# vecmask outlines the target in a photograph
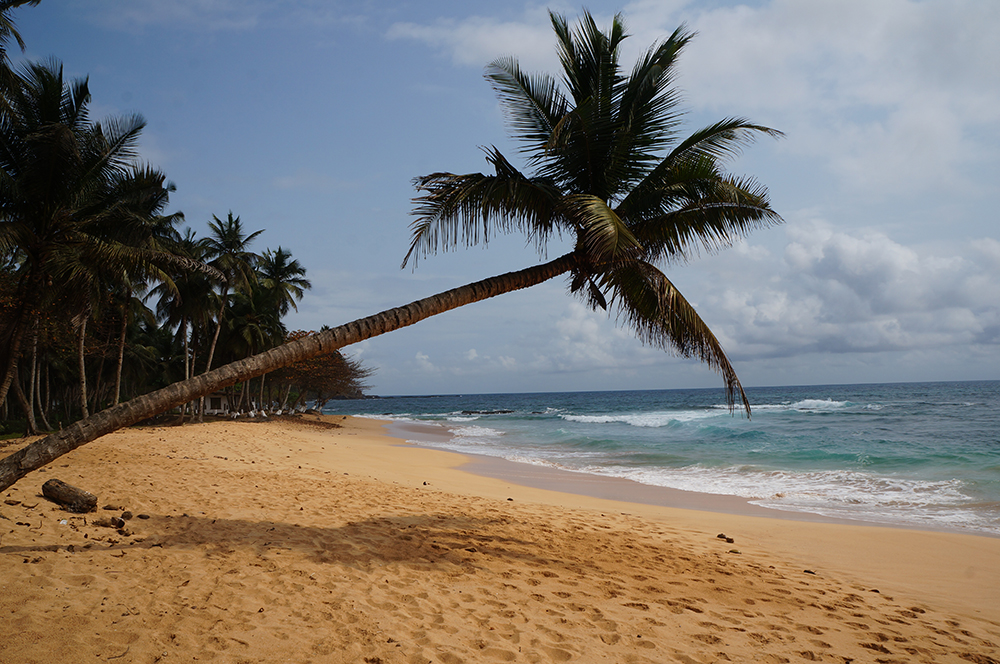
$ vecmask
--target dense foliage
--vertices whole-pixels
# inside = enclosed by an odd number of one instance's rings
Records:
[[[59,61],[29,62],[12,71],[5,50],[0,49],[0,260],[0,427],[34,432],[52,430],[120,402],[284,343],[288,334],[282,319],[310,287],[305,268],[283,247],[255,254],[250,245],[264,231],[246,232],[238,216],[212,217],[209,236],[200,239],[191,229],[179,229],[183,214],[165,212],[173,186],[163,173],[141,162],[137,143],[145,122],[139,114],[93,121],[89,112],[91,97],[87,79],[65,80]],[[342,387],[329,380],[283,377],[284,397],[358,395],[369,372],[337,353],[325,360],[341,367]],[[265,375],[252,399],[248,383],[232,386],[230,403],[249,410],[268,407]],[[0,2],[0,41],[21,41],[9,17],[10,9],[25,2]],[[204,400],[183,408],[194,413]]]

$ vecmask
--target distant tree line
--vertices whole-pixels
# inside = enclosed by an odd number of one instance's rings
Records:
[[[53,429],[129,399],[309,334],[288,332],[282,320],[310,287],[305,268],[282,246],[255,254],[250,246],[263,231],[248,232],[238,216],[212,217],[207,237],[199,237],[189,228],[179,228],[184,215],[166,211],[174,185],[159,171],[141,160],[137,142],[146,122],[137,114],[94,120],[88,111],[91,98],[87,79],[65,80],[61,63],[54,59],[11,67],[5,47],[12,40],[24,47],[9,14],[12,8],[38,0],[0,2],[0,427],[33,433]],[[231,386],[229,404],[247,409],[295,405],[310,397],[321,400],[340,395],[360,396],[371,371],[337,353],[313,360],[309,367],[290,367],[254,382]],[[204,416],[204,399],[183,406],[181,415]]]

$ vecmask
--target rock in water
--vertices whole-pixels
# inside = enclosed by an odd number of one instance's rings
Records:
[[[50,479],[43,484],[42,492],[45,497],[63,506],[68,510],[73,512],[84,513],[95,510],[97,505],[97,497],[84,490],[70,485],[58,479]]]

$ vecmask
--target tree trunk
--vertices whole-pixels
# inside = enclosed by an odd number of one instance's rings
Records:
[[[101,410],[100,405],[102,395],[106,392],[106,388],[103,373],[103,369],[106,359],[106,350],[110,343],[110,330],[103,345],[101,346],[100,357],[95,375],[94,388],[89,395],[91,412],[96,412]]]
[[[116,373],[113,402],[113,405],[117,405],[120,401],[120,393],[125,345],[127,330],[129,305],[131,305],[132,292],[131,288],[127,288],[126,294],[125,305],[122,312],[122,321],[118,346],[118,355],[116,367]]]
[[[38,413],[46,431],[51,431],[52,428],[47,416],[47,408],[42,398],[41,383],[41,376],[39,370],[39,376],[36,384],[38,408]],[[46,383],[48,376],[48,367],[46,363]]]
[[[206,363],[205,373],[207,374],[211,369],[215,350],[222,326],[228,293],[228,283],[224,283],[221,294],[221,303],[217,319],[217,324],[210,347]],[[198,421],[203,422],[205,407],[205,398],[203,394],[199,400],[198,413]]]
[[[0,491],[5,490],[26,474],[103,435],[145,419],[193,399],[234,384],[318,355],[330,353],[343,347],[408,326],[435,315],[469,304],[542,283],[572,269],[575,263],[575,255],[570,253],[550,262],[476,282],[364,318],[288,343],[265,352],[147,394],[95,414],[27,446],[0,461]]]
[[[4,373],[0,387],[0,403],[5,401],[10,387],[17,373],[17,361],[19,357],[20,346],[25,329],[25,319],[34,308],[42,291],[40,280],[32,276],[18,295],[19,307],[8,322],[10,333],[5,356]],[[4,357],[4,353],[0,353],[0,357]]]
[[[189,337],[186,318],[184,318],[182,322],[182,330],[184,345],[184,368],[185,382],[190,378],[192,374],[191,370]],[[183,422],[189,406],[186,402],[181,409],[181,422]]]
[[[34,416],[33,411],[25,395],[21,386],[19,377],[16,374],[12,384],[16,397],[26,416],[26,427],[25,436],[37,435],[38,431]],[[15,364],[15,375],[17,372],[17,367]]]
[[[87,323],[89,316],[85,315],[79,327],[78,356],[78,360],[80,380],[80,403],[82,411],[82,416],[84,420],[89,417],[86,379],[85,362],[85,343]]]
[[[95,511],[98,500],[94,494],[54,478],[46,481],[42,486],[43,496],[61,505],[70,511],[80,513]]]
[[[38,376],[37,353],[38,323],[38,316],[33,323],[32,335],[31,366],[29,384],[29,389],[27,401],[29,410],[34,418],[35,407],[36,389]]]

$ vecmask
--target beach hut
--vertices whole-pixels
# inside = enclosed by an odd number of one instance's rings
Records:
[[[206,396],[206,406],[205,413],[209,415],[224,415],[229,413],[230,409],[229,399],[228,395],[222,392],[216,392]]]

